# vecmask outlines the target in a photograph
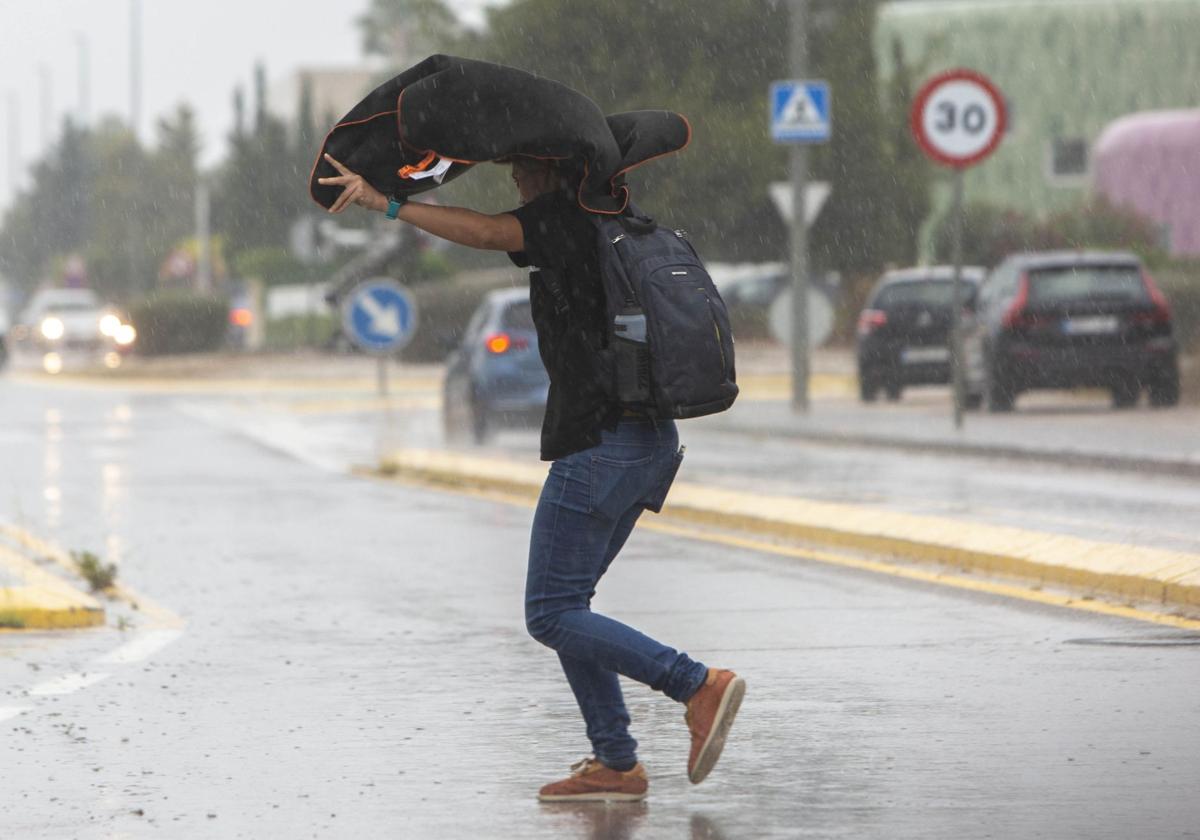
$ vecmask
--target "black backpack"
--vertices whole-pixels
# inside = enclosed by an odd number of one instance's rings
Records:
[[[685,419],[728,410],[739,392],[735,381],[734,342],[727,309],[701,260],[683,231],[661,227],[631,207],[631,215],[605,216],[589,214],[597,228],[600,271],[606,296],[609,328],[608,347],[601,350],[601,371],[609,397],[627,407],[654,417]]]

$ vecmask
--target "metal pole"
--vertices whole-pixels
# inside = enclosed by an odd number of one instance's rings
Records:
[[[382,397],[388,397],[388,386],[387,365],[388,357],[382,355],[377,358],[377,378],[379,395]]]
[[[43,63],[38,65],[40,108],[40,134],[42,154],[46,156],[53,141],[53,89],[50,69],[47,64]]]
[[[807,413],[809,406],[808,305],[807,225],[805,196],[807,177],[807,148],[803,143],[792,144],[790,155],[791,182],[793,197],[793,213],[791,238],[792,294],[792,365],[793,372],[792,407],[794,412]],[[793,79],[803,79],[807,72],[807,0],[792,0],[790,17],[791,75]]]
[[[139,135],[142,101],[142,76],[141,55],[142,25],[141,0],[130,0],[130,127],[135,137]]]
[[[90,124],[90,105],[89,76],[90,72],[88,42],[86,35],[82,33],[77,33],[78,91],[78,111],[77,120],[80,127],[85,128]]]
[[[953,243],[953,270],[951,328],[951,358],[955,429],[961,429],[963,424],[963,411],[965,400],[965,381],[963,365],[962,326],[961,312],[963,308],[962,281],[962,213],[963,191],[963,170],[956,167],[953,178],[953,201],[952,205]]]

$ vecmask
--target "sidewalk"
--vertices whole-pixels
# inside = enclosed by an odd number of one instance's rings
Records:
[[[1060,464],[1183,476],[1200,477],[1200,407],[1191,404],[1157,411],[1144,407],[1120,411],[1112,410],[1106,392],[1035,392],[1020,397],[1015,411],[1005,414],[966,412],[961,430],[954,427],[950,390],[944,387],[918,387],[906,391],[901,401],[864,404],[856,400],[852,350],[818,350],[812,359],[813,387],[808,414],[796,414],[789,404],[790,374],[784,349],[759,345],[739,350],[739,364],[749,375],[743,398],[731,411],[695,422],[712,430],[787,437],[858,446],[877,446],[915,451],[1030,460]],[[830,387],[840,378],[842,388]]]

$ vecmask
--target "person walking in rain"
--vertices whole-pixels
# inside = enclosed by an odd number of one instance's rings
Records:
[[[531,636],[555,651],[579,706],[594,755],[575,764],[569,777],[540,788],[542,801],[641,800],[648,791],[647,773],[638,758],[618,674],[640,682],[684,705],[691,742],[687,770],[690,781],[700,783],[716,764],[745,691],[745,681],[730,670],[710,668],[628,626],[589,609],[596,585],[623,546],[644,510],[660,510],[682,458],[674,421],[637,415],[606,397],[594,350],[605,342],[606,308],[596,248],[596,229],[576,200],[580,176],[568,164],[517,156],[510,161],[521,204],[513,211],[491,215],[456,207],[436,206],[383,195],[362,177],[325,154],[339,174],[318,183],[344,188],[329,210],[337,214],[354,205],[381,212],[444,239],[473,248],[505,251],[516,265],[532,267],[530,295],[541,356],[551,382],[541,435],[541,458],[552,463],[534,515],[525,596],[525,621]]]

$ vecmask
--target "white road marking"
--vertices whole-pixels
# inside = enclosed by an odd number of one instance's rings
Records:
[[[0,707],[0,721],[2,721],[19,716],[21,714],[29,710],[30,707]]]
[[[182,635],[182,631],[174,629],[165,629],[149,631],[139,635],[129,642],[115,649],[109,653],[95,660],[98,664],[127,664],[141,661],[175,641]]]
[[[110,674],[104,673],[73,673],[35,686],[28,692],[32,696],[66,695],[99,682],[107,678]]]

